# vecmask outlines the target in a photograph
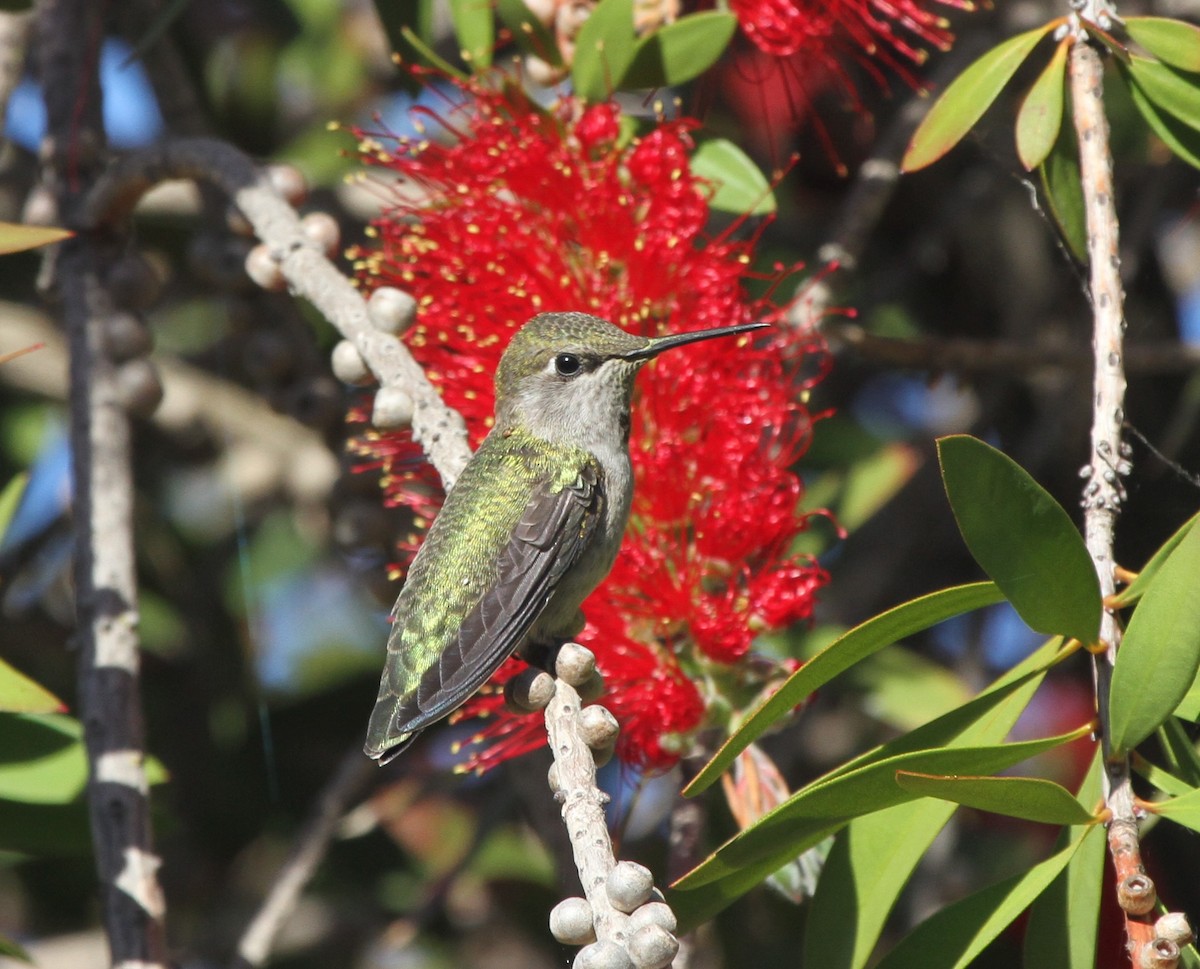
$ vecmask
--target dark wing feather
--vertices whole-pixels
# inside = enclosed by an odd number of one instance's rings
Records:
[[[561,577],[579,561],[603,516],[605,499],[601,472],[595,464],[587,463],[571,485],[555,487],[554,475],[548,473],[537,480],[530,500],[498,555],[495,578],[414,686],[402,694],[393,687],[386,671],[368,732],[367,753],[385,763],[406,747],[414,734],[454,711],[475,693],[520,644],[556,590]]]
[[[578,561],[599,521],[603,498],[595,470],[588,467],[576,486],[563,488],[556,495],[544,487],[534,495],[500,558],[497,581],[463,622],[457,636],[419,683],[416,699],[417,712],[401,729],[420,730],[453,711],[473,695],[519,645],[553,594],[562,576]]]

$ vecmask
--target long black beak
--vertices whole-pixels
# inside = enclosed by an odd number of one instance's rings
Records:
[[[649,343],[644,347],[622,354],[622,359],[629,361],[638,361],[651,359],[667,349],[695,342],[767,328],[771,325],[763,321],[678,334],[674,334],[650,339]]]

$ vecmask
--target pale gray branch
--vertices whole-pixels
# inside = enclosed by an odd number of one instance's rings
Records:
[[[123,158],[108,171],[89,200],[87,223],[97,226],[122,222],[144,192],[164,179],[189,178],[218,185],[231,198],[272,253],[292,291],[312,303],[356,348],[382,385],[403,388],[414,401],[413,434],[450,490],[470,455],[464,422],[459,414],[447,406],[401,341],[370,326],[363,296],[314,243],[303,235],[298,215],[243,153],[223,142],[199,138],[172,140]]]

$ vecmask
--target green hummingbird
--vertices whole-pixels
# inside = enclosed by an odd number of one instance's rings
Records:
[[[632,335],[597,317],[575,312],[536,315],[514,335],[495,372],[495,424],[453,487],[412,564],[395,606],[378,698],[370,718],[364,751],[382,765],[393,759],[423,730],[462,706],[518,647],[560,645],[583,630],[582,602],[610,571],[621,543],[631,504],[634,477],[629,455],[630,407],[634,379],[641,366],[665,350],[697,341],[749,332],[768,324],[751,323],[652,338]]]

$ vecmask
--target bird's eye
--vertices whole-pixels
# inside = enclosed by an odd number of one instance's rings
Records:
[[[582,364],[580,359],[577,355],[569,353],[560,353],[555,356],[554,361],[554,367],[557,374],[564,377],[572,377],[578,374],[582,368]]]

